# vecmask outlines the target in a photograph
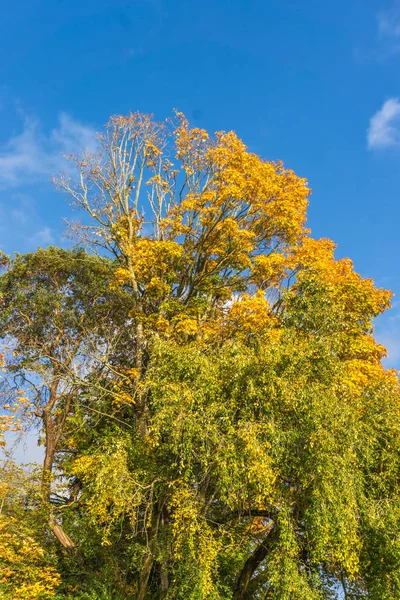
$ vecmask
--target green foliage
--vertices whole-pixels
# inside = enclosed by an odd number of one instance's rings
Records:
[[[249,152],[233,133],[219,133],[212,139],[203,130],[191,129],[181,114],[172,130],[141,114],[112,118],[103,137],[101,154],[74,161],[80,172],[76,185],[63,178],[60,184],[91,217],[91,225],[78,228],[87,241],[113,260],[79,250],[48,249],[0,261],[5,270],[0,279],[0,337],[4,346],[4,378],[0,431],[39,423],[46,456],[39,477],[10,464],[3,468],[0,556],[2,594],[11,600],[10,575],[20,587],[31,585],[17,597],[117,600],[326,600],[340,597],[341,590],[354,599],[400,599],[400,402],[398,374],[381,366],[386,350],[373,339],[373,320],[390,305],[390,293],[357,275],[349,259],[335,260],[333,242],[312,239],[304,224],[308,190],[305,182],[280,164],[269,163]],[[149,191],[141,210],[144,183]]]

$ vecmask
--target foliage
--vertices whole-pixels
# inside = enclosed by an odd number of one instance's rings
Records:
[[[43,514],[42,531],[53,532],[62,546],[48,536],[45,554],[62,597],[159,599],[325,599],[338,597],[340,588],[348,598],[400,599],[400,399],[397,373],[381,366],[386,351],[373,338],[373,320],[389,307],[391,294],[358,275],[349,259],[335,260],[333,241],[313,239],[306,227],[307,182],[279,163],[265,161],[249,151],[234,133],[218,132],[213,138],[178,114],[164,125],[141,113],[111,119],[99,141],[99,153],[72,158],[80,174],[75,182],[61,176],[57,183],[91,219],[70,226],[92,252],[51,248],[9,260],[0,282],[2,309],[0,332],[5,345],[5,399],[22,425],[41,419],[46,451],[39,502],[31,513]]]
[[[0,596],[5,599],[44,600],[54,599],[61,580],[59,574],[54,565],[54,556],[46,548],[46,537],[43,531],[44,522],[37,503],[39,485],[37,471],[25,470],[8,459],[1,464],[0,500],[1,504],[0,517]]]

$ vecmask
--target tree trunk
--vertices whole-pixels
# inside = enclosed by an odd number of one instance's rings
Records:
[[[169,587],[169,580],[168,571],[166,565],[162,563],[160,566],[160,600],[164,600],[167,596]]]
[[[271,536],[272,532],[277,532],[276,524],[272,522],[267,534],[264,539],[247,560],[244,565],[238,579],[232,600],[244,600],[246,596],[246,593],[252,577],[257,568],[267,555],[274,536]]]
[[[161,556],[160,567],[160,600],[164,600],[168,594],[169,584],[169,580],[168,565],[167,560],[165,556]],[[163,528],[167,525],[169,521],[169,517],[167,512],[165,508],[162,511],[160,521],[160,527]]]
[[[146,594],[150,575],[154,560],[154,547],[155,537],[158,532],[160,520],[160,515],[157,509],[157,504],[153,508],[152,522],[148,532],[148,539],[149,541],[147,549],[147,554],[142,569],[139,582],[139,589],[137,597],[137,600],[144,600]]]
[[[143,566],[140,579],[138,595],[136,600],[144,600],[147,589],[148,582],[153,562],[153,557],[150,549],[149,549]]]
[[[43,411],[42,417],[45,433],[45,455],[43,465],[41,488],[41,495],[44,504],[49,504],[51,492],[51,480],[55,451],[56,447],[54,425],[49,409],[46,407]]]
[[[45,430],[46,445],[41,484],[41,494],[43,505],[50,511],[48,524],[53,533],[65,549],[69,551],[75,548],[75,545],[68,535],[63,530],[60,524],[56,522],[50,505],[51,489],[51,481],[54,459],[57,443],[57,438],[52,417],[48,408],[44,408],[42,418]]]

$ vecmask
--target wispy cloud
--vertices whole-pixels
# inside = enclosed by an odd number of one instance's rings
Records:
[[[13,221],[19,226],[23,227],[29,224],[34,219],[35,215],[35,204],[33,198],[29,195],[25,193],[17,192],[12,192],[10,198],[12,206],[11,214],[10,215]]]
[[[59,116],[59,124],[51,133],[51,141],[56,148],[60,148],[62,152],[67,153],[82,152],[84,149],[92,152],[96,150],[97,146],[97,133],[91,126],[85,125],[74,119],[66,113],[61,113]]]
[[[392,9],[385,11],[380,11],[377,16],[378,24],[378,29],[380,36],[385,37],[400,38],[400,5],[398,2]]]
[[[33,244],[37,244],[43,246],[47,246],[53,244],[55,240],[52,231],[49,227],[45,226],[35,233],[30,239]]]
[[[62,154],[77,153],[87,150],[92,151],[96,149],[96,143],[97,139],[95,130],[91,127],[81,123],[65,113],[60,113],[58,121],[58,125],[48,133],[44,132],[40,122],[36,119],[26,118],[21,133],[15,135],[0,146],[0,187],[16,187],[39,180],[47,180],[54,174],[65,169],[66,164]]]
[[[377,15],[378,37],[378,44],[380,48],[379,57],[382,61],[399,53],[400,53],[400,0],[398,0],[392,8],[384,11],[380,11]]]
[[[391,98],[384,102],[383,106],[372,116],[367,133],[368,149],[381,149],[400,145],[400,100],[397,98]]]
[[[37,206],[34,199],[31,195],[24,192],[12,190],[7,190],[7,192],[0,195],[0,239],[1,249],[7,252],[13,252],[17,249],[20,251],[29,251],[39,246],[46,247],[59,242],[60,233],[58,229],[58,223],[50,225],[46,222],[48,215],[41,215],[37,210]],[[1,196],[5,196],[4,201]]]

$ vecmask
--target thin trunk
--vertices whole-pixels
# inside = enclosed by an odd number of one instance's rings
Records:
[[[343,572],[342,571],[340,575],[340,579],[342,586],[343,592],[343,596],[344,600],[347,600],[348,596],[345,580],[345,578],[343,574]]]
[[[168,591],[169,587],[169,575],[168,570],[167,557],[161,555],[160,568],[160,600],[164,600],[167,596]],[[160,521],[160,527],[163,528],[168,524],[169,518],[167,511],[163,508]]]
[[[44,408],[42,416],[45,432],[45,455],[44,459],[41,486],[41,494],[43,505],[50,510],[48,524],[56,537],[65,549],[69,551],[75,548],[75,545],[69,536],[63,530],[60,524],[56,522],[50,505],[51,489],[51,482],[54,458],[58,440],[60,436],[56,433],[52,416],[50,412],[50,406]],[[56,403],[52,400],[52,406]]]
[[[147,553],[142,569],[139,582],[139,588],[137,598],[137,600],[144,600],[147,590],[149,578],[153,564],[154,560],[154,547],[155,537],[157,534],[159,525],[160,517],[159,513],[157,514],[156,506],[155,508],[154,506],[151,526],[148,532],[148,544]]]
[[[144,363],[143,359],[145,338],[144,334],[143,323],[139,321],[136,325],[135,356],[135,366],[139,374],[139,379],[142,379]],[[137,402],[137,414],[139,429],[139,433],[140,437],[144,438],[147,432],[147,416],[148,410],[146,394],[141,391]],[[142,311],[142,306],[139,287],[137,282],[134,268],[131,257],[128,254],[127,261],[127,265],[130,273],[133,292],[138,305],[139,311]],[[131,231],[132,226],[131,220],[129,220],[129,225]],[[130,231],[130,240],[132,244],[131,237],[134,232]]]
[[[45,455],[43,465],[41,488],[41,496],[44,504],[49,504],[51,492],[51,481],[54,458],[55,450],[55,436],[53,420],[47,408],[44,408],[42,417],[45,433]]]

